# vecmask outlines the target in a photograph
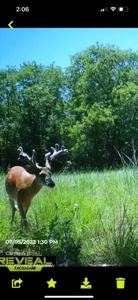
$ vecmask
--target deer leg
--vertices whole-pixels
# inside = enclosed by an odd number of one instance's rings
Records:
[[[25,227],[27,227],[27,223],[26,222],[27,222],[26,215],[31,203],[31,201],[28,206],[23,206],[23,207],[25,218],[23,221],[22,219],[23,223],[24,226],[24,221],[26,223]]]
[[[9,199],[10,205],[11,205],[12,213],[11,226],[13,223],[16,210],[15,204],[14,199],[13,201],[10,197]]]
[[[28,225],[27,220],[26,218],[21,220],[21,225],[20,223],[21,228],[25,227],[26,229]]]
[[[27,227],[28,223],[27,225],[27,221],[26,217],[27,211],[29,207],[23,207],[24,214],[25,218],[21,220],[22,225],[20,226],[24,227],[23,226]]]
[[[17,201],[19,209],[19,210],[21,217],[21,228],[24,227],[28,228],[27,227],[27,223],[26,214],[26,210],[23,206],[19,198]]]

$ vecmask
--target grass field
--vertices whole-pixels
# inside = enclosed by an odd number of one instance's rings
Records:
[[[124,169],[117,171],[109,171],[85,173],[63,174],[53,175],[53,179],[56,184],[55,189],[44,188],[35,196],[29,209],[27,216],[29,224],[29,230],[20,232],[20,216],[17,211],[14,226],[10,226],[11,216],[11,210],[5,190],[4,182],[5,180],[5,175],[1,173],[0,180],[0,255],[8,254],[12,255],[13,252],[34,255],[56,255],[58,265],[73,266],[79,265],[83,266],[108,264],[114,266],[138,266],[138,171],[135,167],[134,169]],[[17,240],[15,244],[10,243],[13,240]],[[35,241],[33,245],[31,241]]]

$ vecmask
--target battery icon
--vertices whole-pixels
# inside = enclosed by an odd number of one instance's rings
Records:
[[[126,12],[130,9],[129,8],[125,6],[123,7],[119,7],[119,11],[122,12]]]

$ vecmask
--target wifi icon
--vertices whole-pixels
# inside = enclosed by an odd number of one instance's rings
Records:
[[[116,9],[116,7],[110,7],[110,9],[114,12]]]

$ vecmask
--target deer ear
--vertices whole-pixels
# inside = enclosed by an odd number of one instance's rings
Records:
[[[45,174],[46,175],[45,169],[44,171],[42,167],[40,171],[39,169],[39,175]]]

